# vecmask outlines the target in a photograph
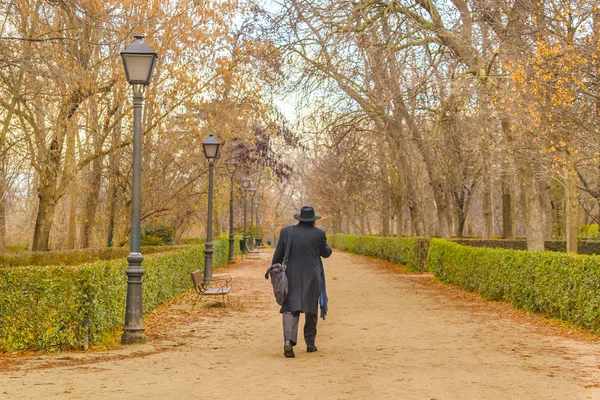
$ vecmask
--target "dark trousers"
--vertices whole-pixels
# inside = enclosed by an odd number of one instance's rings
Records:
[[[288,340],[292,342],[293,346],[297,344],[297,339],[299,319],[300,312],[291,313],[293,312],[283,312],[283,322],[284,340]],[[304,338],[307,345],[314,345],[317,329],[318,314],[310,314],[305,314],[304,334]]]

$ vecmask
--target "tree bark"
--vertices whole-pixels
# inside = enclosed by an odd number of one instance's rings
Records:
[[[502,196],[502,206],[503,228],[502,239],[514,239],[514,227],[513,218],[512,199],[512,195],[509,187],[503,183],[502,188],[503,191]]]
[[[567,253],[577,253],[578,242],[579,224],[578,212],[579,210],[579,203],[577,187],[577,173],[575,167],[575,157],[572,151],[567,150],[566,159],[567,168],[566,171],[566,184],[565,188],[566,206],[565,214],[566,218],[566,235]]]
[[[75,180],[70,184],[69,193],[69,206],[67,220],[67,230],[66,249],[71,250],[75,248],[76,228],[76,220],[77,198],[77,186]]]
[[[552,189],[549,180],[544,180],[540,182],[540,202],[542,209],[543,222],[544,236],[546,240],[551,240],[553,237],[553,221],[554,217],[552,207]]]
[[[90,165],[88,171],[88,176],[85,194],[85,203],[83,211],[83,215],[80,228],[80,248],[86,248],[90,247],[91,234],[95,223],[97,212],[96,214],[100,190],[102,167],[102,159],[98,156]],[[100,117],[98,111],[97,102],[96,98],[91,98],[89,102],[90,106],[88,112],[88,124],[91,128],[91,135],[93,140],[94,152],[97,153],[101,152],[102,146],[100,127],[98,120]]]
[[[492,203],[491,183],[491,179],[489,167],[488,162],[484,159],[483,166],[482,186],[483,196],[482,202],[483,222],[484,223],[483,230],[483,235],[484,239],[491,239],[493,236],[493,226]]]
[[[388,188],[384,186],[382,189],[383,194],[382,203],[382,214],[381,212],[382,218],[382,235],[385,237],[390,236],[390,199],[388,191]]]
[[[545,242],[543,209],[540,200],[540,194],[539,183],[535,175],[532,165],[524,160],[519,160],[518,167],[521,183],[521,207],[524,213],[526,226],[527,244],[528,250],[541,251],[545,251],[544,242]]]
[[[106,237],[106,243],[107,247],[112,247],[115,229],[115,222],[118,182],[119,172],[118,174],[121,157],[121,150],[110,153],[109,158],[109,169],[108,196],[107,213],[108,223]],[[112,146],[116,146],[121,141],[122,115],[122,106],[120,104],[117,110],[116,117],[117,121],[113,130],[112,141]]]
[[[0,252],[6,251],[6,201],[7,187],[6,180],[4,158],[0,162]],[[1,153],[4,154],[4,152]]]
[[[49,247],[50,230],[54,219],[55,210],[57,201],[56,196],[56,189],[62,149],[62,137],[59,132],[58,136],[54,135],[51,139],[50,146],[42,149],[45,153],[45,162],[39,174],[39,182],[37,188],[39,202],[32,244],[32,251],[48,251]],[[36,103],[36,122],[34,134],[38,142],[42,142],[46,135],[45,130],[45,117],[43,111],[43,105],[41,101]],[[38,157],[44,157],[41,153]],[[64,126],[61,122],[60,126]],[[66,131],[66,125],[64,127]]]
[[[398,195],[395,203],[397,216],[396,221],[397,231],[396,233],[398,237],[402,237],[404,234],[403,228],[404,224],[403,211],[403,201],[402,196]]]
[[[80,248],[86,248],[90,247],[91,234],[95,223],[97,212],[97,208],[100,191],[102,161],[99,157],[89,166],[91,167],[88,174],[88,185],[89,185],[84,208],[84,214],[81,222],[80,235]]]
[[[49,243],[50,231],[54,217],[56,206],[56,202],[53,196],[45,186],[39,189],[38,194],[39,201],[38,206],[38,211],[35,226],[32,247],[32,251],[48,251],[49,247]]]
[[[77,193],[78,192],[75,178],[74,177],[69,186],[68,194],[69,202],[67,220],[67,230],[66,249],[71,250],[75,248],[76,228]],[[70,174],[74,173],[75,155],[75,145],[76,123],[70,123],[68,127],[66,149],[65,168]]]
[[[364,207],[361,211],[360,216],[360,229],[361,235],[365,235],[366,234],[365,221],[365,210]]]

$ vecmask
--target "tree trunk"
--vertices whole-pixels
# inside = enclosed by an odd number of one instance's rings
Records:
[[[366,234],[365,221],[365,212],[364,207],[361,211],[360,216],[360,229],[361,235],[365,235]]]
[[[388,188],[384,186],[383,188],[382,211],[382,235],[385,237],[390,236],[390,199],[388,191]]]
[[[566,235],[567,253],[577,253],[578,241],[577,237],[579,232],[579,223],[578,216],[579,202],[577,188],[577,174],[575,168],[575,158],[572,151],[567,150],[566,159],[567,163],[565,192],[566,202],[565,217],[566,215]]]
[[[512,195],[509,187],[503,183],[502,188],[503,191],[502,196],[502,210],[503,224],[502,239],[514,239],[514,225],[513,218],[512,199]]]
[[[106,238],[107,247],[112,247],[115,229],[115,220],[119,171],[119,167],[121,159],[121,151],[119,150],[109,154],[109,179],[107,212],[108,222]],[[116,123],[113,132],[111,145],[116,146],[121,141],[122,111],[121,106],[119,106],[116,116]]]
[[[91,234],[96,218],[98,201],[100,193],[100,189],[102,164],[102,160],[98,158],[92,162],[88,175],[88,187],[84,209],[84,214],[81,222],[80,233],[80,248],[86,248],[90,247]]]
[[[80,239],[79,243],[81,248],[86,248],[90,247],[91,235],[96,218],[98,201],[100,194],[100,189],[102,169],[102,158],[98,157],[90,164],[88,171],[88,178],[86,183],[85,202],[80,229]],[[93,141],[93,147],[96,154],[102,152],[102,147],[98,108],[96,98],[90,98],[89,102],[88,119],[88,124],[91,128],[91,134]]]
[[[0,252],[6,251],[6,195],[7,191],[6,178],[5,173],[4,160],[0,160]]]
[[[67,222],[67,230],[66,249],[71,250],[75,248],[76,226],[77,192],[76,181],[74,178],[69,185],[68,195],[69,199]],[[68,127],[66,150],[65,167],[71,174],[74,172],[75,156],[75,143],[76,123],[70,123]]]
[[[36,156],[43,166],[40,172],[38,190],[39,203],[32,245],[32,251],[48,251],[50,231],[53,224],[56,204],[65,192],[68,186],[63,186],[60,190],[57,186],[59,173],[64,182],[68,182],[68,178],[62,169],[61,160],[65,139],[68,135],[71,120],[84,99],[94,94],[91,90],[83,96],[79,87],[73,90],[71,96],[63,100],[59,110],[56,125],[52,127],[53,131],[49,146],[46,148],[46,135],[45,117],[43,109],[43,103],[40,99],[36,103],[35,126],[34,134],[40,153]]]
[[[395,145],[395,150],[396,161],[398,164],[398,171],[403,172],[403,179],[402,181],[405,185],[403,195],[403,200],[405,201],[409,211],[413,232],[417,236],[425,236],[424,222],[420,207],[420,203],[417,199],[417,190],[415,187],[415,180],[416,178],[403,150],[396,139],[391,142]],[[388,134],[388,138],[392,137]]]
[[[56,203],[52,195],[44,192],[42,187],[38,193],[39,203],[38,210],[34,232],[32,247],[32,251],[48,251],[49,247],[49,241],[50,231],[54,218]]]
[[[404,222],[403,213],[403,205],[402,196],[398,196],[396,199],[396,206],[397,218],[396,220],[397,232],[396,232],[398,237],[402,237],[404,235],[403,226]]]
[[[333,225],[334,229],[334,233],[342,233],[342,217],[340,213],[336,214]]]
[[[502,239],[514,239],[515,235],[513,204],[512,180],[506,172],[501,174],[502,209]],[[508,168],[505,162],[503,166],[504,172]]]
[[[540,203],[542,208],[543,222],[544,236],[546,240],[551,240],[553,237],[553,221],[552,198],[552,189],[549,180],[544,180],[540,182]]]
[[[493,226],[492,203],[491,183],[491,179],[488,162],[484,159],[483,168],[482,182],[483,188],[483,197],[482,201],[483,221],[484,224],[483,229],[483,239],[491,239],[493,236]]]
[[[542,206],[540,202],[540,194],[539,183],[533,170],[533,166],[524,160],[520,160],[518,167],[521,181],[521,207],[524,213],[526,229],[527,245],[528,250],[541,251],[545,250],[544,244],[545,240],[544,233],[544,219]]]
[[[456,232],[456,236],[459,238],[463,238],[464,234],[464,230],[466,219],[466,212],[465,195],[461,192],[457,192],[459,193],[454,193],[457,227]]]
[[[450,232],[451,232],[455,233],[457,229],[457,225],[455,215],[456,217],[456,213],[455,211],[456,207],[453,200],[451,200],[451,195],[447,194],[446,202],[447,206],[447,212],[446,214],[447,224],[449,228]]]
[[[67,234],[66,249],[71,250],[75,248],[76,226],[76,220],[77,198],[77,189],[75,180],[70,184],[69,193],[69,206],[67,220]]]

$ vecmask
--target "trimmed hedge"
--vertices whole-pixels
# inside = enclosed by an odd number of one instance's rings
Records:
[[[598,292],[600,285],[600,257],[592,256],[572,255],[554,252],[534,252],[470,247],[440,239],[433,239],[430,245],[428,256],[429,269],[442,281],[458,285],[468,290],[476,292],[489,299],[506,301],[517,307],[568,321],[585,328],[600,332],[600,296]]]
[[[578,254],[595,255],[600,255],[600,241],[594,240],[578,240]],[[566,241],[555,240],[553,241],[545,241],[545,249],[549,251],[566,252]]]
[[[39,252],[31,252],[4,254],[0,254],[0,268],[4,267],[27,266],[46,266],[50,265],[57,266],[72,266],[92,262],[99,260],[111,260],[119,258],[126,258],[130,251],[129,248],[121,247],[111,248],[93,248],[72,250]],[[141,253],[145,255],[183,249],[186,246],[141,246]]]
[[[103,338],[110,335],[124,323],[127,260],[123,259],[108,261],[103,260],[77,266],[26,266],[0,269],[0,351],[49,349],[54,348],[81,348],[89,341],[90,345],[101,342]],[[191,289],[190,273],[203,268],[204,262],[203,246],[187,246],[174,251],[146,256],[142,264],[146,272],[143,278],[143,290],[144,312],[150,311],[170,298],[175,297]],[[218,268],[226,264],[228,256],[228,242],[225,236],[214,240],[213,266]],[[238,245],[235,254],[240,254]]]
[[[342,234],[330,235],[329,240],[335,248],[352,253],[365,255],[404,265],[411,270],[421,272],[426,268],[424,262],[426,257],[429,239],[425,238],[409,237],[391,237],[369,236],[362,236]]]
[[[449,239],[453,242],[468,246],[477,247],[499,248],[517,250],[527,250],[527,244],[526,240],[520,239],[516,239],[512,240],[508,239]],[[596,254],[600,254],[600,241],[584,240],[580,240],[578,243],[578,253],[591,255]],[[545,241],[545,248],[547,251],[566,252],[566,242],[563,240],[552,240],[550,241]]]

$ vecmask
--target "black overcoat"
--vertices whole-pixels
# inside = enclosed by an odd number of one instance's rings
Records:
[[[271,264],[282,263],[290,231],[292,231],[290,252],[286,271],[289,287],[289,291],[286,299],[279,312],[300,312],[314,314],[318,314],[318,304],[321,287],[320,257],[328,258],[331,254],[332,250],[326,241],[326,235],[324,231],[309,224],[298,223],[298,225],[285,227],[281,231],[274,255]]]

